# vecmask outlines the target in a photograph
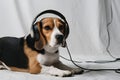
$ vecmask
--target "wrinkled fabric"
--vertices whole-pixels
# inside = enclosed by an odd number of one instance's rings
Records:
[[[49,9],[53,9],[58,11],[62,13],[66,18],[69,24],[70,29],[70,33],[68,38],[67,41],[73,60],[82,61],[86,61],[93,60],[91,61],[100,60],[114,60],[114,58],[116,58],[120,57],[120,31],[120,8],[119,10],[120,1],[118,0],[51,0],[5,0],[1,0],[0,5],[0,37],[7,36],[11,36],[20,37],[29,34],[31,26],[32,21],[36,15],[42,11]],[[83,63],[79,65],[81,65],[94,68],[119,68],[119,62],[115,62],[117,63],[101,64],[91,64]],[[61,55],[69,59],[69,56],[66,49],[60,48],[60,55]],[[73,64],[63,59],[60,59],[67,64]],[[40,19],[39,17],[38,22]]]

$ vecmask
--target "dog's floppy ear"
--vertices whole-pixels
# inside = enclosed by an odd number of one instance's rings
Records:
[[[46,41],[44,35],[43,37],[42,28],[42,23],[40,22],[36,22],[33,27],[34,41],[35,39],[34,47],[38,50],[44,49],[43,48],[45,44],[46,46]]]

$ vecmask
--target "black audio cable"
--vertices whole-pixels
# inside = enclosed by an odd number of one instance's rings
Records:
[[[66,48],[68,52],[70,59],[71,60],[67,59],[70,61],[77,67],[84,70],[91,71],[115,71],[116,73],[120,73],[120,69],[119,68],[117,69],[109,69],[111,68],[107,69],[91,69],[82,67],[77,64],[76,65],[76,60],[74,63],[74,59],[73,61],[71,54],[67,45],[67,42],[66,44]],[[118,60],[120,60],[119,58]],[[78,62],[78,61],[77,60],[77,62]]]

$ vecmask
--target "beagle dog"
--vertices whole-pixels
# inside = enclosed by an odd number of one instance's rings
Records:
[[[8,67],[6,68],[13,71],[25,72],[28,72],[32,74],[38,74],[38,73],[54,75],[55,76],[71,76],[72,74],[81,73],[83,72],[83,70],[78,68],[71,68],[63,64],[59,59],[59,51],[58,49],[60,46],[65,47],[65,41],[69,33],[69,28],[67,23],[63,15],[56,11],[52,10],[46,10],[48,11],[43,11],[39,16],[40,16],[47,13],[51,13],[56,15],[60,17],[45,17],[36,22],[36,18],[33,22],[30,34],[25,37],[18,38],[12,37],[6,37],[0,38],[0,61],[4,62]],[[38,17],[38,16],[36,17],[37,19]]]

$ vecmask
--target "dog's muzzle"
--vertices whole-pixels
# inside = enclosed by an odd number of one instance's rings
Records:
[[[61,44],[63,41],[64,36],[62,35],[56,35],[55,37],[57,41],[57,44]]]

